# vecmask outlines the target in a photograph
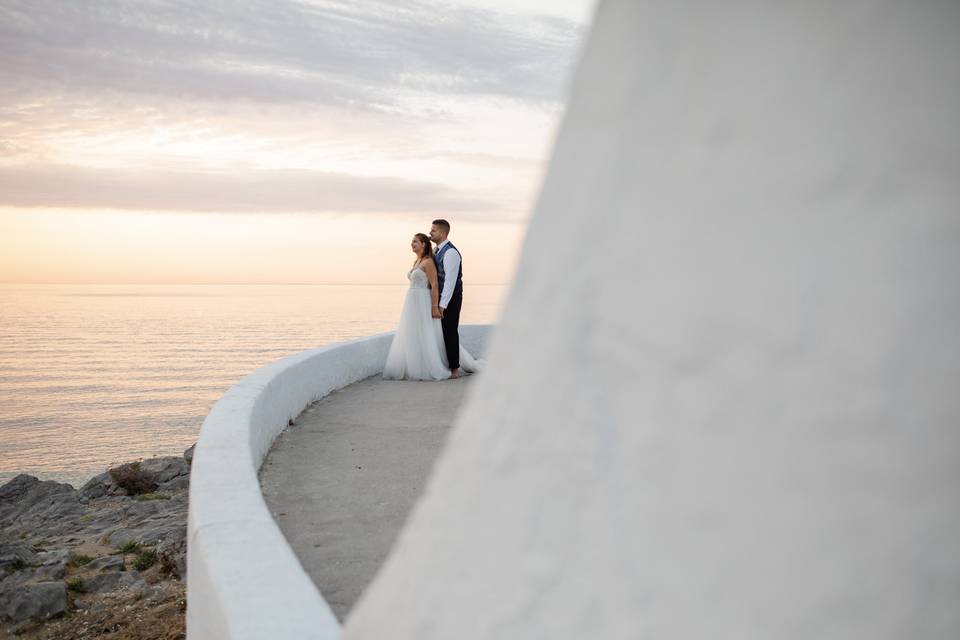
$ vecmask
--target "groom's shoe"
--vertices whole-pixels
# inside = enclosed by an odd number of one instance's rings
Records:
[[[458,369],[452,370],[451,372],[450,379],[454,379],[462,377],[462,374],[459,368]]]

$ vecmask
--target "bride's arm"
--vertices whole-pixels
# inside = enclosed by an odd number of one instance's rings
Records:
[[[430,287],[432,304],[433,310],[438,310],[439,304],[438,277],[436,267],[432,260],[425,260],[423,263],[425,272],[427,276]]]

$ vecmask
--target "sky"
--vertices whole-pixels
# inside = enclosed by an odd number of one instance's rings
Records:
[[[439,216],[452,222],[451,236],[470,265],[471,283],[508,283],[563,111],[567,86],[594,9],[592,0],[460,0],[449,2],[403,1],[247,0],[243,2],[0,0],[0,282],[184,283],[191,282],[265,282],[364,283],[401,281],[411,262],[409,238]]]

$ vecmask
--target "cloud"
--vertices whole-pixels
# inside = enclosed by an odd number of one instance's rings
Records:
[[[491,95],[529,101],[559,101],[582,26],[557,17],[508,15],[484,9],[420,2],[250,0],[244,3],[133,3],[116,0],[94,0],[73,3],[56,0],[6,0],[0,8],[0,68],[5,78],[1,89],[6,100],[53,91],[116,91],[182,99],[227,100],[244,99],[270,103],[295,102],[382,109],[402,109],[404,94]]]
[[[100,208],[166,211],[246,212],[255,213],[286,212],[401,212],[422,213],[451,212],[468,213],[496,209],[497,205],[439,184],[386,177],[364,177],[305,170],[190,171],[123,169],[98,169],[59,165],[20,165],[0,168],[0,206],[94,209]]]
[[[533,13],[510,13],[480,7],[413,0],[246,0],[239,2],[0,0],[0,206],[175,211],[282,211],[473,212],[485,219],[522,219],[527,213],[550,126],[560,112],[565,82],[585,26],[567,19]]]

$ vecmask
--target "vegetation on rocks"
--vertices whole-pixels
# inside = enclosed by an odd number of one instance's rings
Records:
[[[68,590],[78,593],[86,593],[86,588],[82,579],[80,578],[74,578],[74,579],[66,581],[66,585]]]
[[[134,568],[139,571],[143,571],[147,569],[157,562],[158,558],[157,552],[151,549],[145,549],[138,552],[133,564]]]
[[[120,465],[109,470],[109,472],[115,483],[126,491],[127,495],[134,496],[140,494],[147,494],[153,492],[157,489],[157,483],[147,474],[141,470],[141,463],[138,461]]]
[[[71,554],[70,558],[70,562],[75,566],[83,566],[90,563],[94,558],[91,556],[82,553],[80,554]]]
[[[158,500],[167,500],[171,498],[171,495],[164,493],[152,492],[135,496],[135,500],[139,501]]]
[[[0,487],[0,639],[43,640],[63,639],[134,640],[171,640],[184,638],[187,503],[190,465],[186,458],[164,456],[116,466],[90,480],[78,490],[68,484],[41,480],[23,473]]]

